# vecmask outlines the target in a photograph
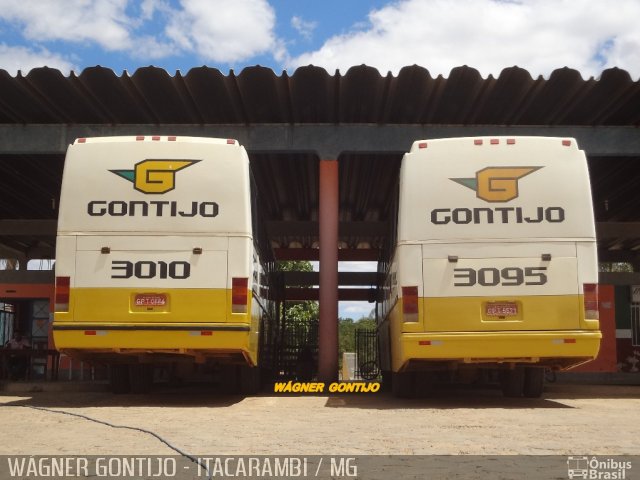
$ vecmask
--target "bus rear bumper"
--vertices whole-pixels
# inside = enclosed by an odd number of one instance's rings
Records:
[[[81,324],[74,322],[55,322],[53,326],[53,337],[56,348],[65,354],[86,358],[104,358],[116,355],[157,354],[174,354],[205,358],[230,356],[240,353],[251,363],[255,364],[257,360],[257,332],[250,332],[250,326],[245,324],[212,323],[200,324],[146,324],[142,325],[112,324]]]
[[[592,360],[597,356],[602,336],[599,331],[581,331],[507,332],[405,333],[401,335],[399,351],[394,355],[393,370],[397,371],[425,363],[437,362],[465,364],[495,364],[508,363],[537,364],[555,368],[568,368]]]

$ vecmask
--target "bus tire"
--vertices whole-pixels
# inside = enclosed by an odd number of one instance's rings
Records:
[[[224,394],[238,394],[240,389],[240,384],[239,373],[240,368],[236,365],[221,365],[219,369],[219,384],[218,382],[219,391]]]
[[[523,396],[525,376],[525,371],[523,367],[517,367],[513,369],[502,371],[501,382],[503,395],[510,398],[521,397]]]
[[[391,392],[392,390],[392,372],[383,370],[381,373],[381,390],[384,392]]]
[[[400,398],[413,398],[415,395],[415,376],[414,372],[392,372],[392,388],[394,396]]]
[[[251,395],[256,394],[260,391],[261,381],[260,368],[256,367],[243,366],[239,368],[239,379],[240,393],[244,395]]]
[[[129,376],[130,378],[131,392],[137,394],[146,394],[151,390],[153,382],[153,374],[154,372],[153,365],[147,364],[132,364],[129,369],[130,373]]]
[[[435,394],[436,388],[436,373],[431,371],[423,371],[419,372],[414,372],[414,387],[415,395],[422,398],[427,397],[431,397]]]
[[[110,367],[110,389],[113,394],[125,394],[130,392],[131,386],[129,376],[129,365],[123,364],[111,364]]]
[[[523,396],[530,398],[540,398],[543,392],[545,372],[544,368],[538,367],[527,367],[525,370]]]

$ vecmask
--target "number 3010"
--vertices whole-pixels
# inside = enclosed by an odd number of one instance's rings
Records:
[[[537,285],[543,285],[547,283],[546,267],[527,267],[523,269],[518,267],[507,267],[502,269],[494,268],[482,268],[478,270],[470,268],[458,268],[454,269],[454,286],[469,287],[474,286],[478,284],[482,286],[495,286],[499,285],[504,286]]]

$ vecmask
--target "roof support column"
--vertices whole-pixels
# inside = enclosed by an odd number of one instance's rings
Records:
[[[318,381],[329,383],[337,380],[338,370],[338,217],[339,211],[338,160],[320,160],[319,165],[319,340],[319,354]]]

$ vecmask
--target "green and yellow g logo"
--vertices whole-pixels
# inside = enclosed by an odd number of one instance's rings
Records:
[[[133,183],[135,190],[148,194],[161,194],[169,192],[175,188],[175,182],[176,172],[186,168],[201,160],[145,160],[136,164],[134,170],[111,170],[109,171]]]
[[[477,197],[488,202],[507,202],[518,197],[518,180],[523,177],[544,167],[488,167],[477,172],[475,178],[451,178],[451,180],[475,191]]]

